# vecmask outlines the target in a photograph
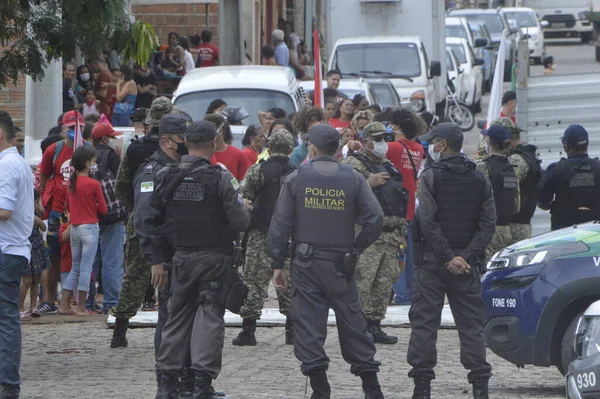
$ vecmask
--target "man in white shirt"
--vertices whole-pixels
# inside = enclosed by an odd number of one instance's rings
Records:
[[[21,328],[18,303],[20,282],[24,270],[30,259],[31,246],[29,240],[34,224],[34,193],[32,173],[30,167],[12,144],[15,133],[15,127],[9,114],[0,110],[0,275],[0,360],[0,399],[18,398],[20,393],[20,381],[19,372],[21,353]]]

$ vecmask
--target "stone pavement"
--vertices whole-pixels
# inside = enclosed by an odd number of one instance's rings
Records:
[[[31,323],[23,325],[23,354],[21,370],[23,399],[85,399],[89,398],[118,399],[154,398],[155,389],[153,347],[154,328],[129,330],[129,347],[124,349],[109,349],[109,342],[113,331],[106,328],[105,317],[97,316],[83,319],[46,316],[39,321],[50,324]],[[299,365],[293,354],[293,348],[284,344],[284,329],[279,327],[257,329],[258,347],[232,347],[231,340],[239,333],[239,328],[227,328],[222,373],[214,386],[227,392],[230,399],[279,398],[305,398],[306,379],[300,374]],[[564,380],[556,369],[528,367],[521,370],[488,352],[490,362],[494,368],[494,376],[490,383],[491,398],[555,399],[564,398]],[[466,372],[460,364],[457,334],[455,330],[439,330],[437,378],[433,386],[432,398],[471,398],[470,387],[466,380]],[[387,332],[399,335],[399,344],[389,346],[379,346],[376,358],[382,362],[380,380],[387,398],[411,398],[412,381],[407,378],[406,352],[410,328],[386,328]],[[329,374],[333,391],[333,398],[362,398],[359,379],[349,374],[349,367],[341,357],[336,330],[330,326],[326,347],[331,363]]]

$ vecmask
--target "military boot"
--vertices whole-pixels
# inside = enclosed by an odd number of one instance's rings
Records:
[[[186,369],[183,375],[180,379],[178,383],[178,399],[192,399],[193,395],[194,385],[194,374],[192,370]]]
[[[329,399],[331,394],[331,389],[327,377],[325,370],[319,370],[311,373],[308,376],[310,380],[310,384],[313,392],[310,399]]]
[[[194,387],[192,399],[214,399],[221,398],[225,397],[225,394],[221,392],[217,393],[212,386],[212,378],[203,372],[195,372],[194,375]]]
[[[414,387],[412,399],[431,399],[431,379],[424,377],[414,377]]]
[[[238,335],[237,337],[233,339],[232,344],[238,346],[256,346],[257,342],[255,337],[256,325],[256,319],[243,319],[242,327],[242,331]]]
[[[476,377],[472,384],[473,386],[473,398],[476,399],[487,399],[489,398],[488,391],[488,384],[489,380],[488,378]]]
[[[129,322],[129,319],[125,318],[117,318],[115,321],[115,325],[112,338],[110,348],[128,347],[128,342],[126,336],[126,334]]]
[[[374,320],[368,319],[368,326],[367,330],[373,337],[375,343],[384,344],[396,344],[399,339],[395,336],[391,336],[386,334],[381,328],[381,320]]]
[[[294,343],[294,333],[293,324],[291,319],[290,316],[286,316],[285,333],[285,343],[288,345],[293,345]]]
[[[359,375],[362,380],[362,386],[365,393],[365,399],[384,399],[384,397],[379,384],[376,372],[365,372]]]
[[[158,388],[156,396],[156,399],[178,399],[178,380],[176,377],[164,374],[160,374],[158,380]]]

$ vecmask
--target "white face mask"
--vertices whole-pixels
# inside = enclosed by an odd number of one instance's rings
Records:
[[[84,73],[80,75],[81,80],[86,82],[90,80],[90,74],[88,73]]]
[[[439,162],[441,158],[441,153],[437,152],[435,152],[435,145],[432,143],[430,143],[428,148],[428,152],[430,156],[434,162]]]
[[[382,141],[377,142],[373,142],[374,147],[371,151],[374,155],[380,158],[385,158],[386,154],[388,150],[388,143],[382,140]]]

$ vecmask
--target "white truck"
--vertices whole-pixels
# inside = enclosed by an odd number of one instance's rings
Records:
[[[534,9],[538,15],[541,21],[548,21],[549,27],[544,30],[544,38],[552,38],[580,37],[583,43],[587,43],[592,38],[593,30],[593,25],[590,19],[590,6],[591,0],[523,0],[523,7],[528,7]]]
[[[373,78],[387,78],[392,82],[403,102],[411,101],[416,112],[430,111],[438,115],[443,115],[446,97],[446,66],[444,61],[446,57],[445,30],[445,8],[443,0],[328,0],[327,17],[327,41],[328,69],[338,69],[344,78],[362,77]]]

